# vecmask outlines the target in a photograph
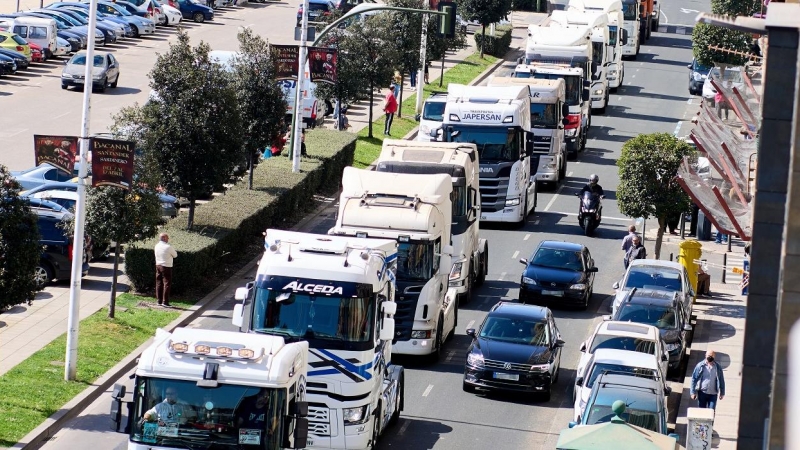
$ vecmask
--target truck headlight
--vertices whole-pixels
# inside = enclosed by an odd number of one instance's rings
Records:
[[[603,90],[601,89],[597,89],[594,91],[594,95],[601,95],[603,94]]]
[[[574,284],[570,286],[570,289],[573,290],[584,290],[586,289],[586,285],[581,283],[577,283],[579,284]]]
[[[369,416],[367,413],[368,409],[368,405],[363,405],[363,406],[352,408],[343,408],[343,420],[345,423],[345,425],[351,425],[363,423],[367,420]]]
[[[449,279],[450,281],[457,280],[461,277],[461,273],[463,265],[463,262],[457,262],[452,265],[451,271],[449,275]]]
[[[432,330],[412,330],[411,334],[411,338],[414,339],[427,339],[431,338]]]
[[[570,129],[566,129],[565,132],[565,136],[568,137],[574,137],[577,135],[578,129],[576,128],[572,128]]]
[[[511,198],[506,200],[505,205],[507,207],[520,205],[520,198],[518,197],[514,198]]]
[[[668,352],[670,352],[674,351],[680,348],[680,344],[679,342],[676,342],[672,343],[667,343],[666,342],[665,347]]]
[[[608,75],[608,76],[613,77],[615,77],[617,74],[617,70],[611,69],[613,70],[609,70]]]
[[[551,162],[544,165],[544,168],[547,169],[553,169],[555,168],[555,164]]]
[[[522,282],[523,284],[534,285],[534,286],[537,285],[536,279],[535,281],[534,279],[527,277],[522,277]]]

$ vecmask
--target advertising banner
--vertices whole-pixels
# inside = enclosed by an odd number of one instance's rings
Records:
[[[76,158],[78,154],[78,144],[79,138],[72,136],[54,136],[34,135],[35,162],[37,166],[43,163],[48,163],[69,174],[73,173]]]
[[[90,147],[92,155],[92,186],[113,186],[125,189],[130,189],[133,179],[135,145],[133,142],[96,138],[91,138]]]
[[[299,64],[299,47],[295,45],[271,45],[272,54],[275,60],[276,68],[276,80],[297,79],[297,75]]]
[[[338,54],[337,49],[327,48],[309,47],[309,56],[310,78],[312,82],[322,82],[332,84],[336,84],[337,80],[337,70]]]

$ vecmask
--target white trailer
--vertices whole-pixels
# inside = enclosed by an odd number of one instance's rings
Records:
[[[455,292],[448,292],[448,280],[452,265],[453,248],[451,242],[452,204],[451,199],[452,187],[451,176],[443,174],[419,175],[415,174],[378,172],[347,167],[343,172],[342,188],[336,225],[328,231],[330,235],[388,239],[395,240],[398,244],[396,287],[395,299],[397,311],[394,317],[395,327],[392,352],[399,354],[439,357],[446,338],[453,335],[457,319],[457,301]]]
[[[451,238],[453,253],[452,267],[449,274],[449,287],[456,292],[459,306],[470,301],[473,287],[481,286],[488,273],[488,244],[486,239],[481,239],[479,233],[479,216],[480,212],[479,189],[479,162],[476,144],[466,143],[420,142],[384,139],[382,151],[376,163],[376,171],[383,172],[419,174],[448,174],[451,178],[453,187]]]
[[[308,374],[309,430],[307,448],[344,449],[370,449],[388,426],[396,422],[403,407],[404,370],[392,362],[392,342],[395,330],[394,315],[396,311],[394,275],[397,258],[397,242],[389,240],[320,235],[269,229],[265,238],[265,252],[260,262],[255,280],[236,290],[235,298],[241,302],[234,307],[233,323],[245,332],[278,336],[290,342],[303,341],[309,343]]]
[[[306,448],[308,425],[306,401],[308,342],[287,343],[283,337],[199,329],[179,328],[170,333],[158,328],[154,341],[140,356],[135,374],[132,401],[124,401],[126,387],[116,384],[112,396],[112,429],[121,431],[123,406],[127,406],[127,423],[123,431],[129,435],[128,450],[207,448],[256,448],[263,449]]]
[[[494,77],[489,80],[488,86],[528,86],[531,103],[531,131],[529,147],[531,151],[531,171],[534,175],[536,183],[541,184],[547,183],[554,186],[565,179],[567,171],[567,156],[563,125],[568,122],[565,118],[569,110],[565,102],[565,84],[562,79],[548,80],[529,78],[503,77]]]
[[[619,0],[571,0],[569,8],[571,10],[590,12],[596,12],[606,14],[608,21],[608,27],[609,33],[608,37],[609,51],[609,60],[606,75],[609,84],[609,88],[614,92],[622,84],[624,77],[623,47],[629,39],[628,32],[623,28],[624,22],[622,8],[622,2]]]
[[[536,184],[530,166],[530,149],[526,147],[530,131],[530,91],[524,86],[491,87],[450,84],[448,88],[448,100],[445,110],[442,139],[449,142],[474,143],[478,148],[481,203],[480,220],[490,222],[510,222],[522,225],[530,211],[535,207],[537,199]]]

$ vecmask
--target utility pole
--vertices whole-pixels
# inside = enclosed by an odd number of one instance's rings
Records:
[[[302,111],[303,101],[303,95],[305,87],[305,73],[307,49],[308,16],[309,0],[303,0],[303,12],[301,26],[301,42],[299,50],[298,63],[298,73],[295,91],[295,105],[293,117],[294,127],[292,135],[292,159],[293,157],[292,170],[294,174],[300,172],[301,139],[303,119]]]
[[[91,96],[93,84],[93,73],[94,43],[93,34],[89,34],[92,38],[88,39],[86,56],[87,62],[85,66],[82,114],[82,127],[80,137],[80,164],[77,190],[78,198],[76,206],[73,245],[67,338],[65,361],[65,381],[75,380],[77,368],[78,337],[80,317],[80,302],[81,282],[84,252],[84,229],[86,213],[86,186],[87,180],[90,142],[89,137],[91,105]],[[97,0],[90,0],[88,31],[93,32],[96,28],[97,6]]]

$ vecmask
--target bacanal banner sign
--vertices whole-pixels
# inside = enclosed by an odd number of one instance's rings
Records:
[[[50,164],[54,166],[68,174],[73,174],[76,157],[78,153],[78,137],[70,136],[56,136],[34,135],[35,162],[37,166],[46,163]]]
[[[93,138],[89,141],[92,155],[92,186],[114,186],[129,190],[133,181],[134,157],[135,144],[132,142],[97,138]]]

